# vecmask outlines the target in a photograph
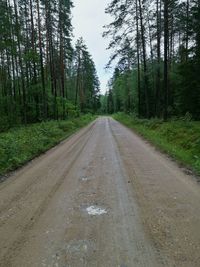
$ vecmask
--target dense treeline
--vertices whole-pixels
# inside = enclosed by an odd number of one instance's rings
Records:
[[[77,40],[75,48],[72,47],[71,40],[72,36],[71,11],[73,4],[71,0],[1,0],[0,5],[0,122],[1,128],[8,127],[17,123],[27,123],[50,119],[64,119],[71,113],[85,112],[89,110],[94,111],[98,108],[99,102],[99,82],[94,63],[82,39]]]
[[[135,112],[141,117],[157,117],[166,119],[172,116],[183,116],[187,114],[195,119],[200,119],[200,0],[152,0],[112,0],[105,11],[113,17],[113,21],[105,27],[104,37],[111,37],[109,48],[113,50],[108,67],[113,61],[116,65],[113,76],[109,84],[109,89],[102,101],[103,105],[103,110],[111,113],[116,111]]]

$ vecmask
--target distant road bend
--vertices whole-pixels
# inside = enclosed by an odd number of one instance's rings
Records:
[[[166,266],[189,267],[200,266],[200,188],[193,178],[187,175],[173,162],[131,131],[109,117],[101,117],[68,139],[16,172],[0,185],[0,267],[38,267],[42,266],[65,267],[146,267]]]

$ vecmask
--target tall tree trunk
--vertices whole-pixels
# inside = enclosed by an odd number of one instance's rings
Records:
[[[186,44],[186,63],[188,60],[188,53],[189,37],[189,14],[190,4],[190,0],[187,0],[186,9],[186,39],[185,37],[186,41],[185,40]]]
[[[62,13],[62,7],[63,9],[62,2],[63,4],[62,0],[59,0],[59,28],[60,34],[59,38],[60,44],[60,69],[61,87],[62,102],[63,114],[63,120],[65,117],[65,71],[64,54],[64,46],[63,29],[63,22],[64,24]]]
[[[146,48],[145,33],[143,21],[143,13],[141,0],[138,0],[139,5],[140,23],[141,33],[142,49],[143,59],[144,77],[144,87],[145,99],[146,113],[146,117],[148,118],[150,117],[149,106],[149,90],[148,73],[147,67],[146,54]]]
[[[15,70],[14,57],[13,52],[11,52],[11,60],[12,76],[13,91],[14,103],[14,111],[16,107],[16,99],[17,101],[16,94],[16,79]],[[13,35],[14,37],[13,32],[12,23],[13,23],[12,19],[12,15],[10,11],[9,14],[8,14],[11,27],[10,28],[10,33],[11,47],[11,51],[15,51],[14,50],[14,44]],[[10,1],[8,0],[7,3],[7,8],[10,8]]]
[[[31,43],[32,49],[34,52],[35,53],[36,53],[35,38],[35,30],[34,26],[33,13],[33,7],[32,0],[30,0],[30,7],[31,23]],[[34,79],[34,83],[37,83],[37,78],[36,67],[36,63],[34,58],[33,61],[33,65]]]
[[[46,19],[47,38],[47,52],[49,60],[50,73],[51,85],[51,90],[52,94],[54,97],[54,119],[58,119],[57,108],[57,85],[55,72],[54,59],[53,44],[52,27],[51,8],[51,2],[48,0],[46,1],[45,1]]]
[[[169,100],[168,89],[169,82],[168,73],[168,51],[169,33],[169,4],[168,0],[164,0],[164,120],[167,120],[168,118],[168,98]]]
[[[138,5],[138,1],[136,0],[136,27],[137,33],[136,37],[137,49],[137,81],[138,97],[138,115],[140,118],[141,114],[141,87],[140,70],[140,46],[139,29],[139,18]]]
[[[77,71],[76,75],[77,73],[76,80],[76,86],[75,101],[75,105],[77,108],[78,96],[79,89],[80,77],[80,65],[81,61],[80,52],[79,50],[78,61]]]
[[[160,104],[161,98],[161,82],[160,84],[161,76],[161,0],[157,0],[156,3],[156,11],[157,29],[157,67],[156,84],[156,91],[155,108],[155,112],[157,117],[160,117],[160,108],[161,102]]]
[[[41,79],[42,85],[43,103],[43,115],[46,120],[48,114],[47,113],[47,101],[45,85],[44,69],[43,58],[42,40],[41,31],[41,26],[40,9],[40,0],[37,0],[37,10],[38,28],[38,34],[39,44],[40,62]]]
[[[17,40],[18,52],[19,62],[21,73],[21,80],[22,88],[23,110],[22,115],[24,123],[26,124],[27,122],[27,113],[26,98],[25,83],[24,78],[24,74],[22,58],[21,51],[20,36],[19,27],[20,27],[18,19],[18,11],[17,7],[16,0],[13,0],[14,6],[15,15],[16,29]]]

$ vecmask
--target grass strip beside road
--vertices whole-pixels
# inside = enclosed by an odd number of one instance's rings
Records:
[[[139,119],[133,116],[122,113],[113,114],[113,118],[120,122],[129,128],[134,130],[148,140],[158,148],[165,152],[179,162],[183,164],[188,168],[192,170],[197,174],[200,175],[200,122],[198,121],[177,120],[173,120],[166,122],[161,121],[163,120],[155,119],[148,120],[146,119]]]
[[[52,121],[33,124],[26,126],[22,126],[17,128],[13,128],[6,132],[0,134],[0,181],[4,179],[3,175],[10,171],[14,170],[39,155],[51,148],[60,142],[68,137],[76,131],[89,123],[95,119],[96,117],[92,115],[84,115],[80,117],[63,121]]]

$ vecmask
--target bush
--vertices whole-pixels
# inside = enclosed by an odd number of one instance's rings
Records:
[[[85,115],[75,119],[64,121],[52,121],[33,124],[28,126],[24,127],[13,128],[6,132],[0,134],[0,176],[6,172],[14,169],[20,166],[26,162],[30,160],[41,153],[44,152],[71,134],[76,130],[83,126],[92,121],[95,117],[91,115]]]
[[[59,128],[63,130],[65,132],[71,130],[73,130],[75,127],[75,125],[73,121],[60,121],[58,124]]]

